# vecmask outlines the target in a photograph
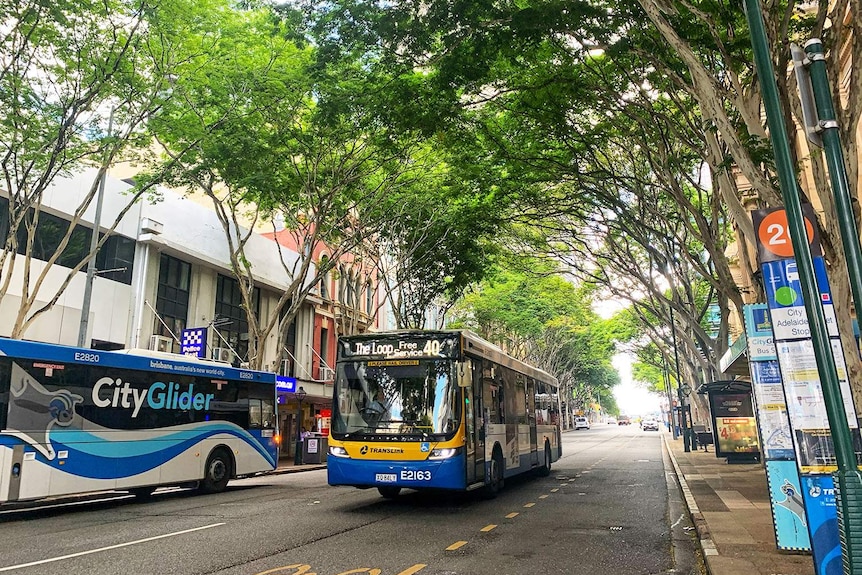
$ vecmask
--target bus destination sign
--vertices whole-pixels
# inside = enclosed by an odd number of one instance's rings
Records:
[[[359,356],[383,359],[404,359],[430,357],[435,358],[457,356],[459,339],[457,335],[436,333],[436,334],[407,335],[396,337],[342,341],[339,347],[340,357],[345,358]]]

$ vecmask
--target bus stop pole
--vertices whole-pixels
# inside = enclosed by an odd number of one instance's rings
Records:
[[[849,532],[847,513],[842,513],[842,508],[858,516],[862,497],[862,483],[856,468],[856,460],[840,390],[836,365],[829,340],[824,311],[819,298],[796,179],[788,142],[788,137],[781,108],[759,0],[744,0],[745,11],[751,34],[751,39],[758,79],[761,89],[780,187],[785,206],[789,233],[795,256],[819,374],[834,445],[838,469],[835,475],[837,482],[838,525],[845,574],[862,573],[862,546],[858,545],[858,530],[855,538]]]
[[[809,62],[811,81],[832,190],[836,205],[837,217],[854,301],[857,311],[862,303],[862,252],[860,248],[858,231],[853,214],[845,163],[840,137],[828,81],[822,43],[819,39],[812,39],[803,46]],[[845,573],[862,572],[862,480],[856,464],[852,440],[849,435],[841,440],[848,444],[841,447],[848,451],[846,467],[834,473],[833,477],[837,490],[837,509],[842,545],[848,549],[845,555]],[[837,442],[833,431],[833,442]]]

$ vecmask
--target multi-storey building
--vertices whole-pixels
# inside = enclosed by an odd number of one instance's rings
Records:
[[[169,190],[161,190],[159,202],[139,201],[130,208],[99,252],[87,322],[82,322],[87,268],[74,275],[53,306],[38,317],[22,336],[27,339],[75,346],[83,326],[85,345],[97,349],[147,348],[178,354],[183,330],[200,328],[206,340],[206,356],[238,365],[248,361],[249,328],[221,223],[205,202],[196,201]],[[293,457],[294,439],[300,428],[319,429],[331,402],[337,320],[343,316],[355,317],[363,331],[373,327],[371,319],[377,304],[376,284],[353,270],[345,256],[339,278],[348,278],[348,283],[331,274],[308,297],[286,331],[285,341],[277,341],[276,330],[258,344],[262,368],[280,373],[287,378],[290,391],[279,392],[278,404],[284,456]],[[30,277],[36,278],[56,251],[75,210],[91,187],[97,171],[85,170],[75,176],[57,180],[44,195],[32,255]],[[296,259],[302,256],[290,246],[279,248],[270,236],[253,233],[244,251],[254,272],[253,311],[260,318],[270,317],[291,281],[279,257]],[[38,294],[35,311],[51,300],[72,268],[88,254],[96,207],[93,201],[58,262],[48,272]],[[129,201],[130,183],[107,176],[99,228],[105,233]],[[13,270],[8,292],[0,301],[0,335],[9,336],[21,303],[24,267],[20,260]],[[301,386],[307,394],[300,407],[292,391]],[[0,195],[0,213],[8,209],[8,199]],[[2,227],[8,218],[0,218],[0,239],[9,233]],[[282,361],[277,361],[279,346],[283,346]],[[19,252],[27,242],[19,242]]]

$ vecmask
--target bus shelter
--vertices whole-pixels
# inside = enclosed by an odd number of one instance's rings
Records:
[[[743,463],[760,461],[761,455],[752,395],[751,383],[743,380],[732,380],[728,381],[715,381],[702,384],[697,391],[708,396],[716,458],[727,458],[728,463]]]

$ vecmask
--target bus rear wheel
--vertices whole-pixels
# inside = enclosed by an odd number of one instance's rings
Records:
[[[378,487],[378,491],[383,498],[389,499],[393,499],[397,498],[400,493],[401,489],[400,487],[389,486],[391,487]]]
[[[204,472],[204,478],[200,485],[200,490],[205,493],[217,493],[223,491],[226,487],[231,477],[231,459],[229,454],[223,449],[217,449],[208,458]]]
[[[543,466],[538,468],[537,473],[538,476],[545,477],[549,476],[551,471],[551,454],[549,445],[546,442],[544,452],[544,462]]]
[[[490,462],[488,482],[484,489],[485,496],[489,498],[494,498],[500,492],[503,487],[503,464],[502,457],[499,451],[495,451]]]

